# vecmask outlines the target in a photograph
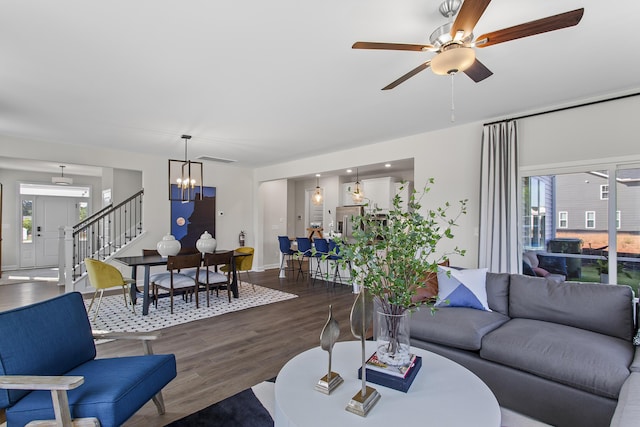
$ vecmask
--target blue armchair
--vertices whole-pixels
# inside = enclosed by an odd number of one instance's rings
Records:
[[[56,420],[57,425],[70,426],[72,421],[89,425],[120,426],[148,401],[153,400],[160,414],[165,413],[161,392],[162,388],[176,376],[176,361],[174,355],[153,355],[149,341],[157,338],[158,334],[92,333],[82,297],[79,293],[73,292],[39,303],[0,313],[0,409],[5,409],[8,427],[24,425],[35,420]],[[143,341],[146,355],[97,359],[94,338],[138,339]]]

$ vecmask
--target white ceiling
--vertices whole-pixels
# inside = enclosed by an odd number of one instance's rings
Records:
[[[426,70],[389,92],[380,89],[431,57],[433,53],[360,50],[350,49],[355,40],[427,44],[430,32],[447,21],[438,13],[439,0],[334,0],[314,1],[288,0],[135,0],[92,1],[88,0],[0,0],[0,134],[61,143],[102,146],[132,151],[160,153],[177,159],[185,155],[181,134],[191,134],[189,158],[202,155],[237,160],[239,165],[255,167],[477,121],[486,121],[605,96],[636,91],[640,86],[640,57],[635,46],[640,1],[620,0],[616,6],[602,0],[493,0],[473,31],[476,35],[582,7],[586,10],[578,26],[476,50],[479,58],[495,75],[476,85],[463,73],[454,77],[455,123],[450,123],[451,79]]]

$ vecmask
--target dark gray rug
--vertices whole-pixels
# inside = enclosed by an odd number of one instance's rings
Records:
[[[207,427],[211,426],[220,427],[274,427],[274,422],[269,413],[260,402],[251,389],[246,390],[181,419],[168,424],[167,427]]]

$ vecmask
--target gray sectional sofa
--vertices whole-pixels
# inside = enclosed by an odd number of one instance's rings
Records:
[[[487,273],[486,284],[489,311],[457,307],[440,308],[433,316],[427,308],[413,313],[411,323],[411,345],[440,354],[463,365],[480,377],[491,389],[502,406],[558,427],[640,426],[640,353],[633,344],[635,325],[633,293],[630,287],[572,282],[557,283],[547,279],[520,275]]]

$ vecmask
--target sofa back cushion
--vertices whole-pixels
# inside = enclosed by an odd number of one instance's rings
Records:
[[[76,366],[95,358],[96,352],[90,325],[81,294],[73,292],[39,303],[0,313],[0,375],[43,375],[54,376],[64,374]],[[0,408],[5,408],[12,405],[30,391],[18,390],[0,390]]]
[[[507,273],[494,273],[488,272],[486,276],[486,289],[488,305],[491,310],[495,311],[507,316],[509,315],[509,289],[510,275]]]
[[[525,318],[546,321],[575,327],[608,335],[630,341],[633,336],[634,327],[632,302],[633,296],[631,288],[627,286],[569,282],[557,283],[541,278],[513,274],[510,279],[509,294],[509,317],[514,318]]]

